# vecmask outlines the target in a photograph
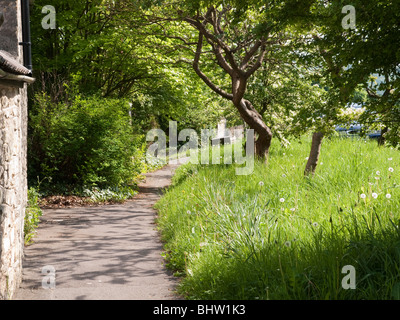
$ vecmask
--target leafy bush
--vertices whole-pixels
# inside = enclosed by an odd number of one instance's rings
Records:
[[[38,177],[52,177],[52,185],[93,186],[105,187],[131,184],[135,176],[141,172],[142,166],[140,162],[143,157],[143,135],[135,135],[130,125],[129,106],[126,100],[120,99],[107,99],[96,97],[83,98],[78,95],[71,102],[54,104],[50,101],[49,97],[44,94],[36,96],[35,103],[30,113],[29,142],[29,169],[28,173],[30,182],[35,182]]]

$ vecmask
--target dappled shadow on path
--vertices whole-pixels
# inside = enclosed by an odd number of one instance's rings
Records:
[[[161,263],[160,254],[162,247],[156,236],[152,222],[148,218],[151,208],[138,210],[132,204],[128,210],[119,206],[111,206],[106,209],[102,208],[103,213],[98,213],[99,208],[89,208],[73,213],[52,212],[46,215],[46,219],[41,226],[39,232],[49,234],[48,238],[39,237],[33,245],[26,249],[25,254],[24,268],[39,272],[44,265],[53,265],[57,271],[57,285],[68,284],[68,280],[99,280],[106,282],[122,284],[132,282],[138,277],[158,275],[163,274],[164,270],[160,267]],[[30,277],[25,284],[33,286],[40,285],[35,277]]]
[[[122,205],[111,205],[94,207],[59,209],[45,210],[34,243],[25,249],[25,255],[23,264],[24,272],[22,288],[40,289],[42,280],[44,276],[41,271],[44,266],[51,265],[56,269],[56,288],[69,288],[87,286],[104,286],[117,285],[146,287],[147,286],[163,284],[171,290],[175,281],[171,274],[162,266],[163,260],[161,255],[163,248],[158,236],[154,221],[156,214],[153,206],[169,183],[171,174],[161,172],[159,176],[155,173],[144,183],[140,187],[140,195]],[[75,297],[83,299],[85,295],[78,295]]]

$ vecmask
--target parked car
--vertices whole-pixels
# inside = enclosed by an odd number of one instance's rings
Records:
[[[361,135],[362,131],[364,127],[363,125],[356,123],[354,123],[348,127],[344,127],[338,126],[334,129],[342,136],[347,136],[351,137],[357,135]],[[367,136],[371,139],[379,139],[381,136],[381,132],[380,130],[378,131],[372,131],[367,133],[366,136]]]
[[[363,133],[366,133],[366,137],[367,136],[371,139],[379,139],[381,136],[381,131],[370,131],[363,125],[356,122],[355,122],[348,127],[336,126],[335,130],[342,136],[346,136],[350,137],[359,136]],[[363,105],[355,103],[350,103],[347,109],[351,112],[353,112],[361,109]]]

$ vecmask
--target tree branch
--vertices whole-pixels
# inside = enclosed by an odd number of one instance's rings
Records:
[[[232,76],[234,71],[238,73],[244,73],[239,68],[235,60],[231,49],[220,39],[213,34],[205,27],[207,23],[211,22],[209,20],[205,19],[206,24],[199,21],[186,17],[184,20],[189,23],[193,26],[199,31],[203,34],[207,41],[216,51],[216,55],[219,55],[219,60],[225,70]],[[226,58],[222,55],[221,49],[225,52]]]
[[[260,40],[256,42],[246,54],[239,67],[243,69],[246,68],[249,61],[254,55],[256,52],[260,47],[263,43],[263,42],[264,41]]]
[[[256,70],[260,68],[265,57],[266,52],[266,48],[264,44],[262,44],[261,47],[261,51],[255,63],[250,69],[246,71],[244,76],[245,76],[246,79],[250,77]]]
[[[200,70],[199,66],[199,62],[202,49],[203,45],[203,35],[200,31],[199,34],[199,38],[196,51],[195,57],[193,63],[193,67],[197,75],[214,91],[221,96],[229,100],[233,100],[233,95],[228,93],[217,86]]]

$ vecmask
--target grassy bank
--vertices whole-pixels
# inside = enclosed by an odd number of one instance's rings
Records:
[[[399,225],[400,209],[399,152],[388,148],[378,148],[375,142],[352,139],[334,139],[324,141],[320,162],[314,177],[308,179],[302,176],[310,146],[308,138],[301,142],[295,142],[287,148],[282,148],[275,140],[271,150],[268,166],[256,162],[254,172],[247,176],[235,176],[235,165],[186,165],[179,168],[174,178],[174,185],[157,204],[159,215],[158,222],[165,244],[168,266],[183,276],[179,290],[190,299],[395,299],[400,297],[400,234]],[[342,268],[347,265],[355,267],[356,288],[346,290],[341,286],[347,273],[342,273]]]

